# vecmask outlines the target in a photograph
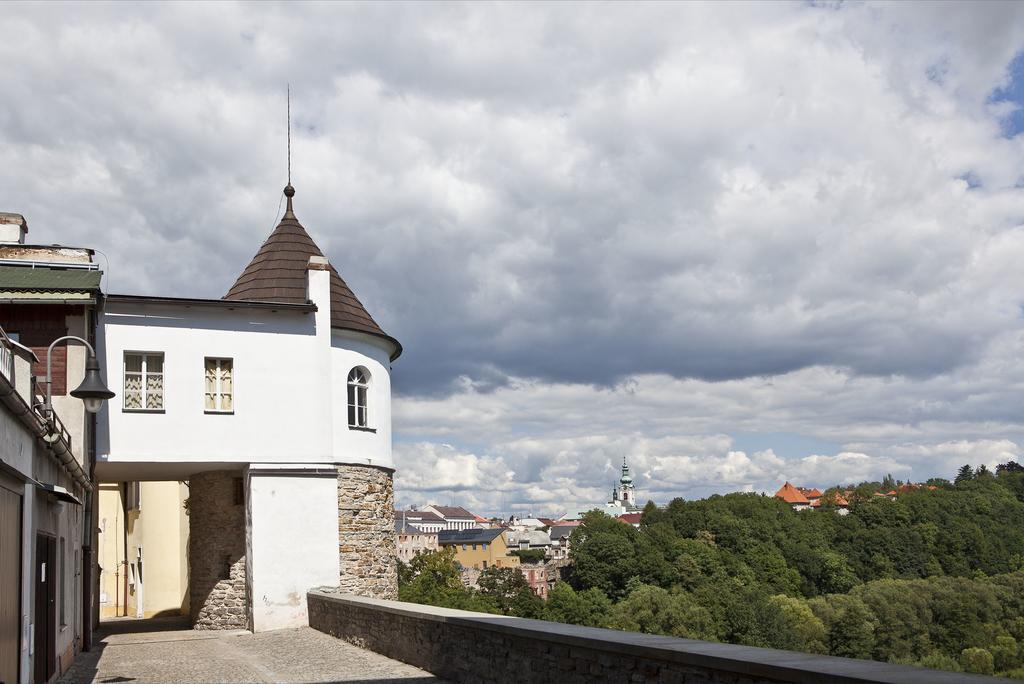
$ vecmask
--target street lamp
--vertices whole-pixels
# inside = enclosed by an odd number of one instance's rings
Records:
[[[100,410],[103,402],[116,395],[104,385],[99,373],[100,369],[94,348],[84,339],[74,336],[64,336],[53,341],[49,346],[47,354],[47,368],[46,379],[47,391],[45,408],[48,416],[52,414],[51,392],[52,388],[52,372],[51,365],[53,348],[60,342],[67,340],[76,340],[84,344],[87,348],[89,353],[87,358],[85,378],[79,387],[69,393],[70,395],[83,400],[87,412],[94,414]]]

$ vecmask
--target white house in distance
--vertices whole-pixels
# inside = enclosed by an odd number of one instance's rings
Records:
[[[444,530],[458,530],[475,528],[479,527],[476,516],[462,507],[452,506],[429,505],[421,509],[425,512],[429,512],[439,516],[444,522]]]
[[[188,481],[189,603],[195,628],[246,628],[259,631],[307,624],[305,592],[315,586],[340,586],[345,591],[384,598],[397,595],[392,477],[390,363],[401,354],[401,345],[378,326],[297,220],[293,210],[294,189],[289,184],[284,217],[222,300],[109,294],[100,322],[97,343],[109,386],[118,394],[99,416],[96,475],[99,482]],[[144,567],[145,548],[139,549],[139,564]]]

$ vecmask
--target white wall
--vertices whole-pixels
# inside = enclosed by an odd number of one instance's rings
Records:
[[[180,304],[108,302],[99,327],[100,355],[108,384],[118,395],[99,413],[97,473],[102,481],[115,471],[106,464],[272,462],[360,463],[391,467],[390,380],[384,343],[329,331],[329,309],[312,314],[292,311],[193,306]],[[123,411],[123,358],[125,351],[164,352],[164,410],[161,414]],[[345,380],[352,365],[366,365],[374,379],[373,407],[378,433],[348,431]],[[231,357],[234,365],[234,413],[230,415],[204,413],[204,357]],[[123,468],[117,470],[117,479],[150,479],[142,469],[128,478]],[[165,472],[152,475],[157,479],[171,479],[172,474]]]
[[[331,343],[332,386],[334,395],[333,432],[333,453],[336,461],[358,465],[393,467],[392,459],[390,361],[388,353],[372,342],[370,336],[347,331],[333,330]],[[347,380],[349,372],[356,366],[362,366],[370,372],[370,383],[368,397],[368,423],[376,432],[349,429],[347,411]]]
[[[293,472],[284,475],[276,465],[249,468],[247,475],[247,574],[252,611],[252,627],[255,632],[308,625],[306,591],[321,586],[338,586],[339,558],[337,474],[327,467],[319,476],[311,469],[305,473]]]

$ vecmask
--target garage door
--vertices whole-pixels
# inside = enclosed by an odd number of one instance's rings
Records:
[[[0,485],[0,684],[18,684],[19,633],[20,629],[21,543],[21,495],[14,492]]]

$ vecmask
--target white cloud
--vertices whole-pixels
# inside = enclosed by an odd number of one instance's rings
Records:
[[[657,495],[767,486],[797,465],[807,472],[943,474],[956,458],[1001,459],[987,444],[1022,443],[1021,303],[1024,299],[1024,190],[1020,182],[1024,136],[1005,138],[1000,123],[1013,105],[990,98],[1011,79],[1006,67],[1024,44],[1024,10],[1019,4],[665,4],[647,5],[253,5],[13,6],[6,8],[0,84],[8,105],[0,111],[2,209],[27,214],[33,241],[95,246],[111,258],[107,284],[115,291],[219,297],[273,227],[284,180],[283,83],[291,81],[296,213],[378,320],[407,350],[395,368],[397,450],[405,483],[416,492],[456,491],[493,506],[491,491],[526,505],[604,496],[621,454],[630,454]],[[837,446],[791,453],[781,443],[739,449],[743,433],[801,435]],[[961,454],[946,444],[976,445]]]

